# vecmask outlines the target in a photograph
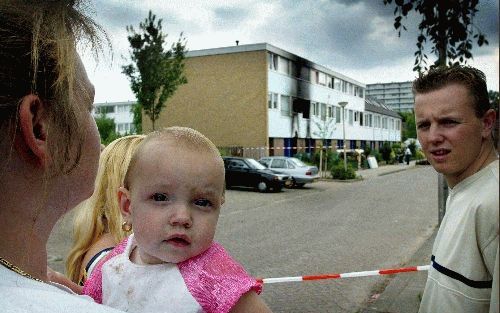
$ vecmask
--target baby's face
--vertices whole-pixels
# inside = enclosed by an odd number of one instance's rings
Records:
[[[182,147],[172,142],[167,143],[161,142],[148,144],[135,166],[135,174],[130,183],[130,219],[138,245],[137,251],[143,263],[153,264],[165,262],[178,263],[200,254],[210,247],[214,236],[221,206],[223,202],[224,180],[224,169],[221,161],[216,159],[213,154],[193,148]]]

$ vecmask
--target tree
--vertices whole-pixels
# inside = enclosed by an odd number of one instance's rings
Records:
[[[499,108],[500,97],[498,91],[489,90],[488,92],[489,100],[491,104],[491,106],[498,114]],[[497,118],[498,120],[498,115]]]
[[[156,16],[149,10],[149,15],[143,22],[139,24],[139,32],[136,32],[132,26],[127,26],[127,30],[129,34],[127,38],[131,47],[130,55],[131,63],[122,67],[122,72],[127,75],[130,81],[132,90],[136,96],[139,104],[151,121],[153,129],[155,129],[155,122],[158,118],[160,113],[165,106],[167,101],[175,92],[179,85],[187,83],[187,80],[183,73],[186,48],[186,43],[182,33],[177,41],[171,45],[170,49],[166,50],[164,47],[166,35],[162,34],[162,19],[156,20]]]
[[[394,26],[400,37],[401,29],[406,30],[402,22],[402,18],[407,16],[409,12],[413,10],[423,17],[418,27],[420,33],[417,39],[415,57],[415,62],[413,70],[420,72],[427,69],[427,56],[424,51],[426,41],[429,40],[432,44],[431,52],[439,57],[435,62],[432,67],[438,66],[451,65],[462,63],[467,63],[467,59],[472,59],[472,48],[473,40],[475,40],[480,48],[484,44],[488,44],[485,35],[473,24],[473,18],[477,10],[478,0],[460,0],[446,1],[424,0],[394,0],[395,6],[394,12],[395,18]],[[392,0],[383,0],[385,5],[392,3]]]
[[[404,141],[409,138],[417,138],[416,130],[415,117],[414,113],[412,112],[399,112],[403,119],[403,125],[402,140]]]
[[[97,125],[101,140],[101,144],[102,143],[106,145],[115,139],[119,137],[119,134],[116,133],[115,128],[116,126],[114,120],[110,118],[106,117],[105,113],[101,113],[101,115],[97,117],[95,117],[96,125]]]
[[[138,103],[134,103],[136,104],[132,105],[131,112],[133,115],[133,123],[136,135],[137,134],[141,134],[142,132],[142,106]]]

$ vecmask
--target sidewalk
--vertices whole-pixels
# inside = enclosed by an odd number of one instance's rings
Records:
[[[367,303],[367,307],[359,312],[362,313],[417,313],[427,278],[427,270],[422,272],[402,273],[387,278],[387,284],[383,290],[379,293],[375,293]],[[408,261],[405,266],[425,265],[430,263],[430,257],[434,240],[438,229],[437,226],[430,236],[424,241],[422,245]],[[392,165],[386,165],[373,169],[365,169],[357,171],[357,174],[367,179],[390,174],[414,168],[415,166],[415,161],[411,161],[409,166],[404,163]]]
[[[413,159],[408,166],[406,163],[393,164],[387,165],[383,165],[373,169],[365,169],[357,170],[356,173],[357,177],[362,177],[362,179],[368,179],[376,177],[394,173],[410,169],[415,167],[416,165]],[[331,176],[329,172],[323,174],[327,176],[319,180],[331,181]],[[347,182],[347,183],[355,181],[359,178],[351,180],[333,180],[339,182]]]
[[[369,300],[366,308],[359,313],[417,313],[427,278],[427,271],[422,271],[395,275],[389,282],[385,289],[380,294],[373,296],[374,300]],[[434,241],[438,228],[436,228],[432,234],[408,261],[408,266],[425,265],[430,263],[430,258]]]
[[[408,166],[406,163],[402,163],[389,165],[383,165],[373,169],[364,169],[356,171],[356,174],[364,178],[365,179],[373,178],[374,177],[381,176],[398,172],[413,168],[415,167],[415,162],[413,159]]]

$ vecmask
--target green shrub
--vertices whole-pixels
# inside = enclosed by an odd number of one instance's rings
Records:
[[[347,166],[347,170],[344,169],[344,167],[343,163],[335,165],[334,165],[331,170],[331,174],[333,179],[337,179],[342,180],[352,179],[356,178],[356,174],[353,168],[350,163]]]
[[[391,160],[391,153],[393,153],[392,149],[389,143],[387,142],[385,142],[381,148],[379,150],[383,160],[387,162],[385,163],[388,164]]]
[[[365,156],[369,156],[371,154],[372,150],[370,146],[365,146],[364,150],[364,154]]]
[[[417,150],[416,145],[416,141],[414,140],[410,140],[410,142],[408,146],[412,154],[412,156],[415,156],[416,158],[416,152]]]
[[[329,167],[334,164],[337,164],[339,161],[339,157],[338,153],[331,150],[327,150],[329,151],[323,151],[323,165],[326,159],[327,163],[328,168]],[[319,169],[320,159],[320,152],[318,149],[312,156],[312,158],[311,163],[318,167]]]
[[[425,154],[420,150],[416,150],[415,157],[416,160],[421,160],[425,159]]]

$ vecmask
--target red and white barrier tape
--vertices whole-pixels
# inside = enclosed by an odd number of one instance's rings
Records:
[[[385,269],[369,271],[354,272],[334,274],[310,275],[303,276],[289,277],[267,278],[263,278],[257,279],[257,281],[264,284],[279,283],[291,282],[310,281],[317,280],[334,279],[347,278],[360,277],[375,276],[395,274],[401,273],[421,271],[428,271],[431,265],[425,265],[423,266],[418,266],[402,268],[390,269]]]

